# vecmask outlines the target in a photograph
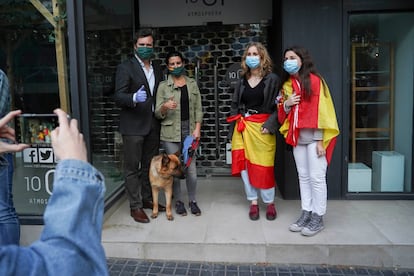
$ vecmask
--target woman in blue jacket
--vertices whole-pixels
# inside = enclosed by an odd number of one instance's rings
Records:
[[[83,137],[77,127],[77,121],[73,119],[68,121],[66,113],[61,108],[54,111],[59,116],[59,127],[51,132],[53,150],[56,157],[60,160],[55,171],[53,192],[44,214],[44,228],[40,238],[28,247],[21,247],[14,245],[0,246],[0,275],[97,275],[108,275],[107,265],[104,250],[101,244],[101,237],[105,188],[103,175],[87,162],[87,152]],[[0,137],[7,138],[14,141],[14,130],[6,125],[21,111],[13,111],[0,120]],[[0,153],[7,151],[19,151],[25,148],[25,144],[8,144],[0,141]],[[0,185],[4,184],[0,180]]]

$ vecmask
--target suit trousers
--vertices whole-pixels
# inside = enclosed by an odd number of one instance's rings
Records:
[[[149,168],[152,157],[158,154],[159,150],[160,138],[159,127],[157,127],[158,122],[154,117],[152,120],[152,127],[150,133],[145,136],[141,136],[123,135],[124,168],[125,186],[127,197],[129,201],[131,210],[139,209],[143,207],[143,201],[152,201],[152,193],[149,178]]]

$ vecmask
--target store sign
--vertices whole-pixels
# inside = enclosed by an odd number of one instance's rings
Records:
[[[219,22],[223,24],[258,23],[270,21],[272,17],[272,0],[266,0],[254,1],[248,0],[139,0],[139,17],[141,26],[156,27],[187,26],[196,26]]]
[[[48,203],[50,197],[53,191],[53,181],[56,164],[57,161],[52,148],[46,144],[39,144],[26,149],[21,153],[16,154],[15,169],[15,173],[13,181],[16,185],[13,185],[15,206],[19,214],[42,215]]]
[[[228,68],[226,72],[225,79],[229,85],[230,87],[234,88],[241,77],[241,71],[242,73],[241,64],[239,63],[234,63]]]

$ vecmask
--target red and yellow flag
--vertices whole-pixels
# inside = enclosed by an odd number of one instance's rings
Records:
[[[251,185],[257,188],[264,189],[275,187],[274,164],[276,145],[276,140],[273,134],[261,134],[261,127],[270,115],[268,114],[257,114],[246,117],[239,115],[230,116],[227,120],[229,122],[236,121],[232,139],[232,176],[240,176],[240,172],[247,169]]]
[[[314,128],[323,130],[323,145],[326,150],[326,157],[329,165],[332,156],[334,147],[336,143],[336,138],[339,134],[339,128],[337,122],[335,110],[328,86],[324,80],[313,74],[311,74],[311,88],[312,94],[309,99],[305,100],[302,98],[301,102],[291,110],[284,120],[280,129],[280,131],[285,138],[287,143],[293,146],[296,146],[298,141],[299,131],[302,128]],[[283,84],[283,98],[286,99],[294,92],[301,91],[296,81],[291,77],[288,81]],[[279,119],[284,112],[283,107],[279,107]]]

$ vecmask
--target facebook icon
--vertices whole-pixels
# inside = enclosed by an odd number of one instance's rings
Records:
[[[39,163],[38,156],[37,148],[28,148],[23,150],[23,162],[26,163]]]

